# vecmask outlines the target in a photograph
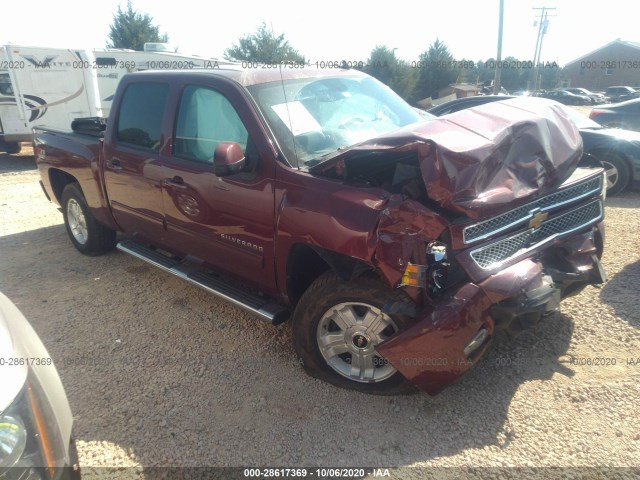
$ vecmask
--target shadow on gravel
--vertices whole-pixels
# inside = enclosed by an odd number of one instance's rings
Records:
[[[573,333],[573,319],[557,312],[515,339],[498,338],[483,360],[466,376],[434,398],[423,394],[394,397],[372,396],[338,389],[307,376],[299,365],[290,342],[291,326],[272,327],[200,290],[128,256],[116,252],[92,259],[73,250],[61,225],[0,238],[0,288],[17,303],[41,337],[58,368],[75,416],[74,433],[83,446],[79,452],[82,461],[114,466],[123,457],[146,468],[161,466],[281,466],[296,467],[403,466],[457,454],[466,449],[507,448],[516,434],[506,420],[515,392],[526,382],[549,379],[557,372],[572,375],[562,362]]]
[[[0,153],[0,173],[20,172],[36,170],[35,158],[31,155],[11,155],[4,153]]]
[[[634,189],[630,188],[625,191],[615,196],[609,196],[605,201],[605,207],[622,208],[634,208],[632,209],[640,208],[640,189]]]
[[[602,289],[599,296],[602,302],[612,307],[617,315],[636,328],[640,328],[640,313],[637,308],[638,302],[638,290],[640,283],[640,260],[634,263],[626,266],[606,283]]]

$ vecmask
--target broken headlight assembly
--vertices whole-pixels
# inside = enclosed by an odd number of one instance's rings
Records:
[[[449,264],[447,260],[447,248],[445,244],[440,242],[435,241],[428,244],[426,249],[427,257],[427,282],[426,287],[432,294],[436,294],[443,290],[447,284]]]
[[[404,271],[400,286],[411,286],[425,288],[431,295],[436,295],[442,291],[447,285],[448,271],[450,265],[447,259],[447,247],[443,242],[434,241],[427,244],[426,249],[426,265],[421,265],[409,263]]]

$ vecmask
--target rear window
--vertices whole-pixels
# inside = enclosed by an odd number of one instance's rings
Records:
[[[169,90],[168,84],[160,83],[143,82],[132,84],[128,86],[123,96],[117,124],[117,139],[120,143],[156,152],[160,150],[160,140],[163,117],[166,106]]]

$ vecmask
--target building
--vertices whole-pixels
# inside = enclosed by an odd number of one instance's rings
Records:
[[[477,95],[480,88],[474,84],[460,83],[458,84],[453,84],[438,91],[438,98],[440,98],[455,94],[456,98],[460,98]]]
[[[425,109],[460,98],[478,95],[483,85],[478,85],[466,83],[459,83],[457,84],[452,84],[444,88],[438,90],[438,96],[435,100],[430,97],[425,98],[416,102],[419,107]]]
[[[612,86],[625,86],[640,87],[640,42],[630,42],[617,39],[604,46],[589,53],[565,65],[565,74],[570,87],[580,87],[596,91],[600,91]]]

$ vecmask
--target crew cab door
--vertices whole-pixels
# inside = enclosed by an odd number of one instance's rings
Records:
[[[182,85],[172,98],[176,98],[174,127],[170,146],[162,157],[163,173],[162,189],[168,241],[172,249],[197,257],[213,267],[261,287],[275,287],[273,250],[274,234],[274,189],[275,154],[248,100],[239,87],[225,79],[215,80],[210,77],[204,85],[197,83]],[[238,142],[245,153],[245,168],[240,172],[220,178],[214,174],[213,153],[219,142]]]
[[[165,232],[163,224],[164,213],[162,199],[161,182],[165,177],[163,167],[159,160],[161,148],[167,139],[163,132],[163,126],[170,90],[169,83],[144,81],[127,84],[110,122],[115,122],[105,143],[104,154],[104,171],[105,187],[114,218],[123,230],[127,233],[140,235],[160,245],[164,243]]]

